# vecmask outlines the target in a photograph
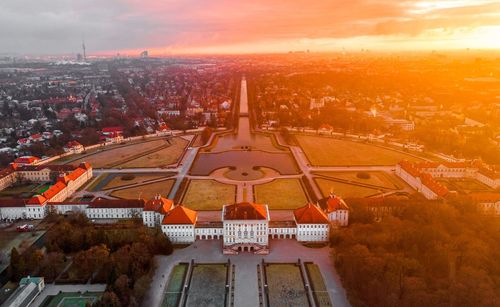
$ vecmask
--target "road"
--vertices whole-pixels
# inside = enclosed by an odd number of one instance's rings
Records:
[[[172,188],[168,197],[170,199],[174,199],[175,196],[179,188],[182,181],[188,172],[198,152],[199,148],[198,148],[190,147],[192,148],[188,148],[186,153],[182,161],[181,162],[179,172],[177,176],[176,175],[177,180]]]

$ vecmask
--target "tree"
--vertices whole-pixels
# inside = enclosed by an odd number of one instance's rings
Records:
[[[20,279],[21,275],[21,268],[21,263],[22,261],[21,256],[18,251],[14,246],[11,250],[10,259],[9,273],[10,279],[16,281]]]
[[[98,301],[94,303],[93,307],[121,307],[122,305],[119,299],[115,293],[114,292],[106,291],[101,297]]]

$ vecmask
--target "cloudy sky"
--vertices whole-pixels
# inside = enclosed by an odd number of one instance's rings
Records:
[[[500,0],[264,0],[160,0],[156,1],[140,0],[0,0],[0,53],[35,54],[69,54],[80,52],[83,37],[89,54],[135,53],[147,49],[154,54],[187,53],[204,53],[282,52],[309,49],[313,51],[374,49],[408,49],[500,48]]]

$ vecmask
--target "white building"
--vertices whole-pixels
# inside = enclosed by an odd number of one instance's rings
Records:
[[[162,222],[161,227],[162,231],[166,234],[173,243],[193,243],[195,239],[195,226],[197,219],[197,215],[196,211],[187,208],[181,205],[177,205],[170,211],[166,214]]]
[[[349,208],[342,198],[331,194],[328,199],[326,203],[326,208],[325,212],[327,215],[329,222],[337,226],[348,226],[349,212]]]
[[[328,241],[329,237],[329,228],[330,224],[327,216],[319,206],[320,205],[309,204],[295,210],[294,211],[294,215],[295,221],[297,225],[297,233],[296,237],[298,242],[324,242]]]
[[[230,205],[225,205],[222,210],[223,232],[223,250],[224,254],[233,254],[239,251],[253,251],[264,254],[268,253],[269,221],[269,213],[267,205],[244,202]]]

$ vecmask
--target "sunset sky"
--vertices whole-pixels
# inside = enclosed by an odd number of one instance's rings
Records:
[[[327,51],[371,49],[376,50],[414,50],[423,49],[500,48],[500,0],[439,0],[435,1],[405,0],[254,0],[250,1],[216,0],[148,1],[136,0],[1,0],[0,5],[0,53],[33,54],[59,54],[80,52],[82,37],[86,42],[89,54],[113,54],[117,52],[134,54],[145,49],[156,55],[183,53],[229,53],[284,52],[295,50]]]

